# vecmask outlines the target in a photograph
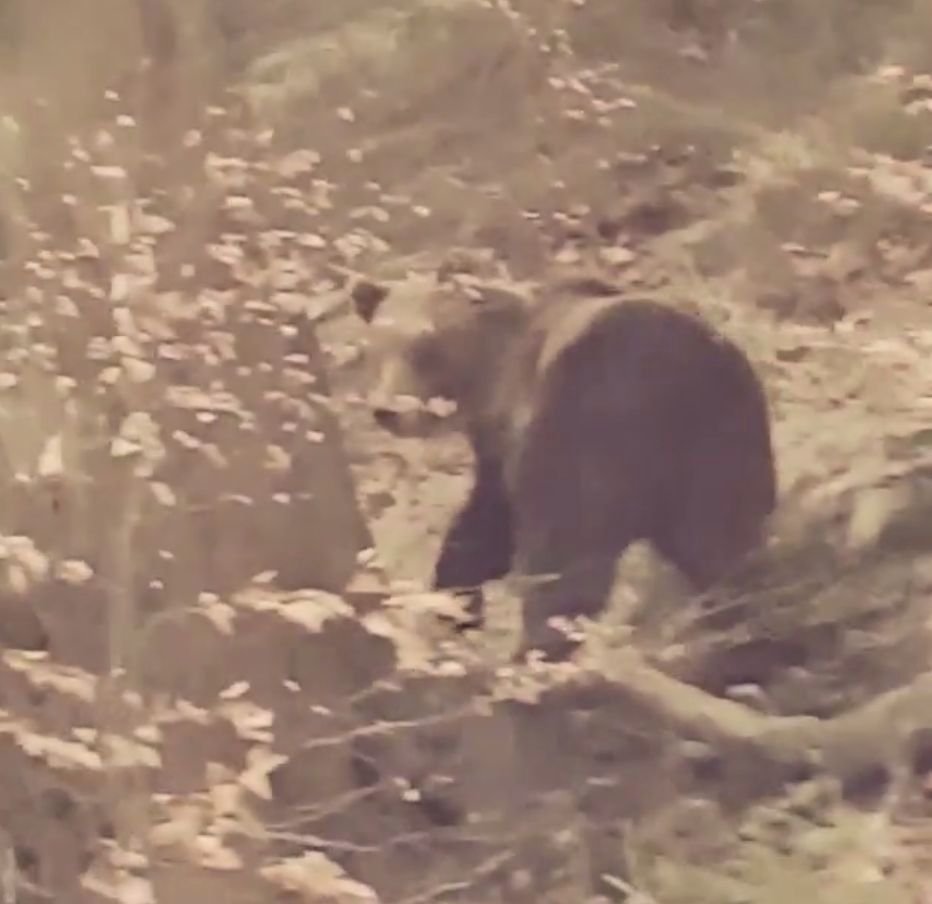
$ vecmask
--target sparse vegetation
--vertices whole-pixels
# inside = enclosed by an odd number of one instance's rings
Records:
[[[932,262],[926,236],[932,211],[931,7],[917,0],[852,5],[841,0],[512,0],[183,0],[0,0],[0,641],[0,815],[0,892],[5,902],[440,902],[620,901],[663,904],[877,900],[921,904],[932,896],[928,604],[932,591]],[[453,639],[435,616],[451,603],[422,586],[442,527],[458,500],[469,464],[460,444],[392,439],[372,427],[360,399],[359,329],[343,308],[347,289],[362,277],[417,294],[455,247],[505,277],[544,286],[563,275],[594,272],[640,294],[673,299],[700,311],[743,345],[763,373],[773,402],[782,499],[772,543],[743,596],[715,609],[679,599],[650,555],[636,549],[622,561],[617,601],[576,665],[503,667],[515,630],[509,587],[493,587],[493,625],[477,640]]]

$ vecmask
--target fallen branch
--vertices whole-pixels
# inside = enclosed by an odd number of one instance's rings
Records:
[[[926,733],[932,738],[932,672],[919,676],[910,685],[885,693],[847,713],[827,719],[810,716],[779,716],[762,713],[736,702],[719,698],[667,675],[652,666],[637,652],[630,649],[598,655],[600,688],[614,696],[619,695],[650,712],[681,737],[704,742],[722,759],[730,776],[739,780],[742,772],[756,785],[803,770],[825,772],[848,784],[883,770],[890,771],[908,760],[914,760]],[[590,662],[581,657],[579,664],[585,668]]]

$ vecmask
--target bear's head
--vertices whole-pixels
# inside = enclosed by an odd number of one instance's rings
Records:
[[[369,404],[379,425],[399,435],[430,435],[447,429],[468,429],[468,423],[480,415],[495,385],[511,343],[527,321],[527,300],[515,290],[466,280],[420,282],[412,280],[391,291],[369,282],[358,283],[351,293],[356,311],[366,324],[365,351]]]

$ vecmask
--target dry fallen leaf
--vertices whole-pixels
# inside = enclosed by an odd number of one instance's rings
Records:
[[[272,772],[288,761],[287,757],[274,753],[268,746],[259,746],[250,749],[247,753],[247,767],[238,778],[239,784],[260,798],[266,800],[272,800],[272,790],[269,778]]]
[[[64,467],[62,446],[63,442],[62,434],[58,433],[48,438],[39,457],[37,469],[38,476],[45,478],[61,476],[64,472]]]

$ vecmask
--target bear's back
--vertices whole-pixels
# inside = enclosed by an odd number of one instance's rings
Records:
[[[761,383],[744,351],[699,318],[654,301],[594,299],[562,316],[544,311],[534,378],[521,423],[515,425],[507,462],[507,479],[517,499],[540,499],[554,480],[574,483],[588,498],[581,508],[591,512],[588,519],[620,519],[628,524],[621,540],[649,539],[700,588],[715,582],[759,541],[763,527],[776,502],[776,477],[767,400]]]
[[[605,406],[615,408],[625,400],[653,411],[659,417],[669,414],[677,424],[685,425],[729,409],[732,405],[748,403],[754,408],[766,409],[766,401],[761,383],[744,352],[700,318],[654,300],[624,299],[588,299],[558,315],[542,311],[543,335],[536,361],[536,382],[545,394],[571,394],[586,411]],[[764,417],[760,426],[769,432],[768,418]]]
[[[641,408],[643,417],[665,424],[671,436],[690,428],[700,418],[707,422],[737,406],[745,409],[769,445],[770,436],[765,393],[747,357],[736,345],[699,318],[665,303],[619,296],[578,298],[556,296],[538,304],[529,316],[526,327],[509,351],[488,417],[508,424],[502,441],[508,448],[519,442],[531,419],[554,406],[572,408],[574,419],[608,417],[624,408]]]

